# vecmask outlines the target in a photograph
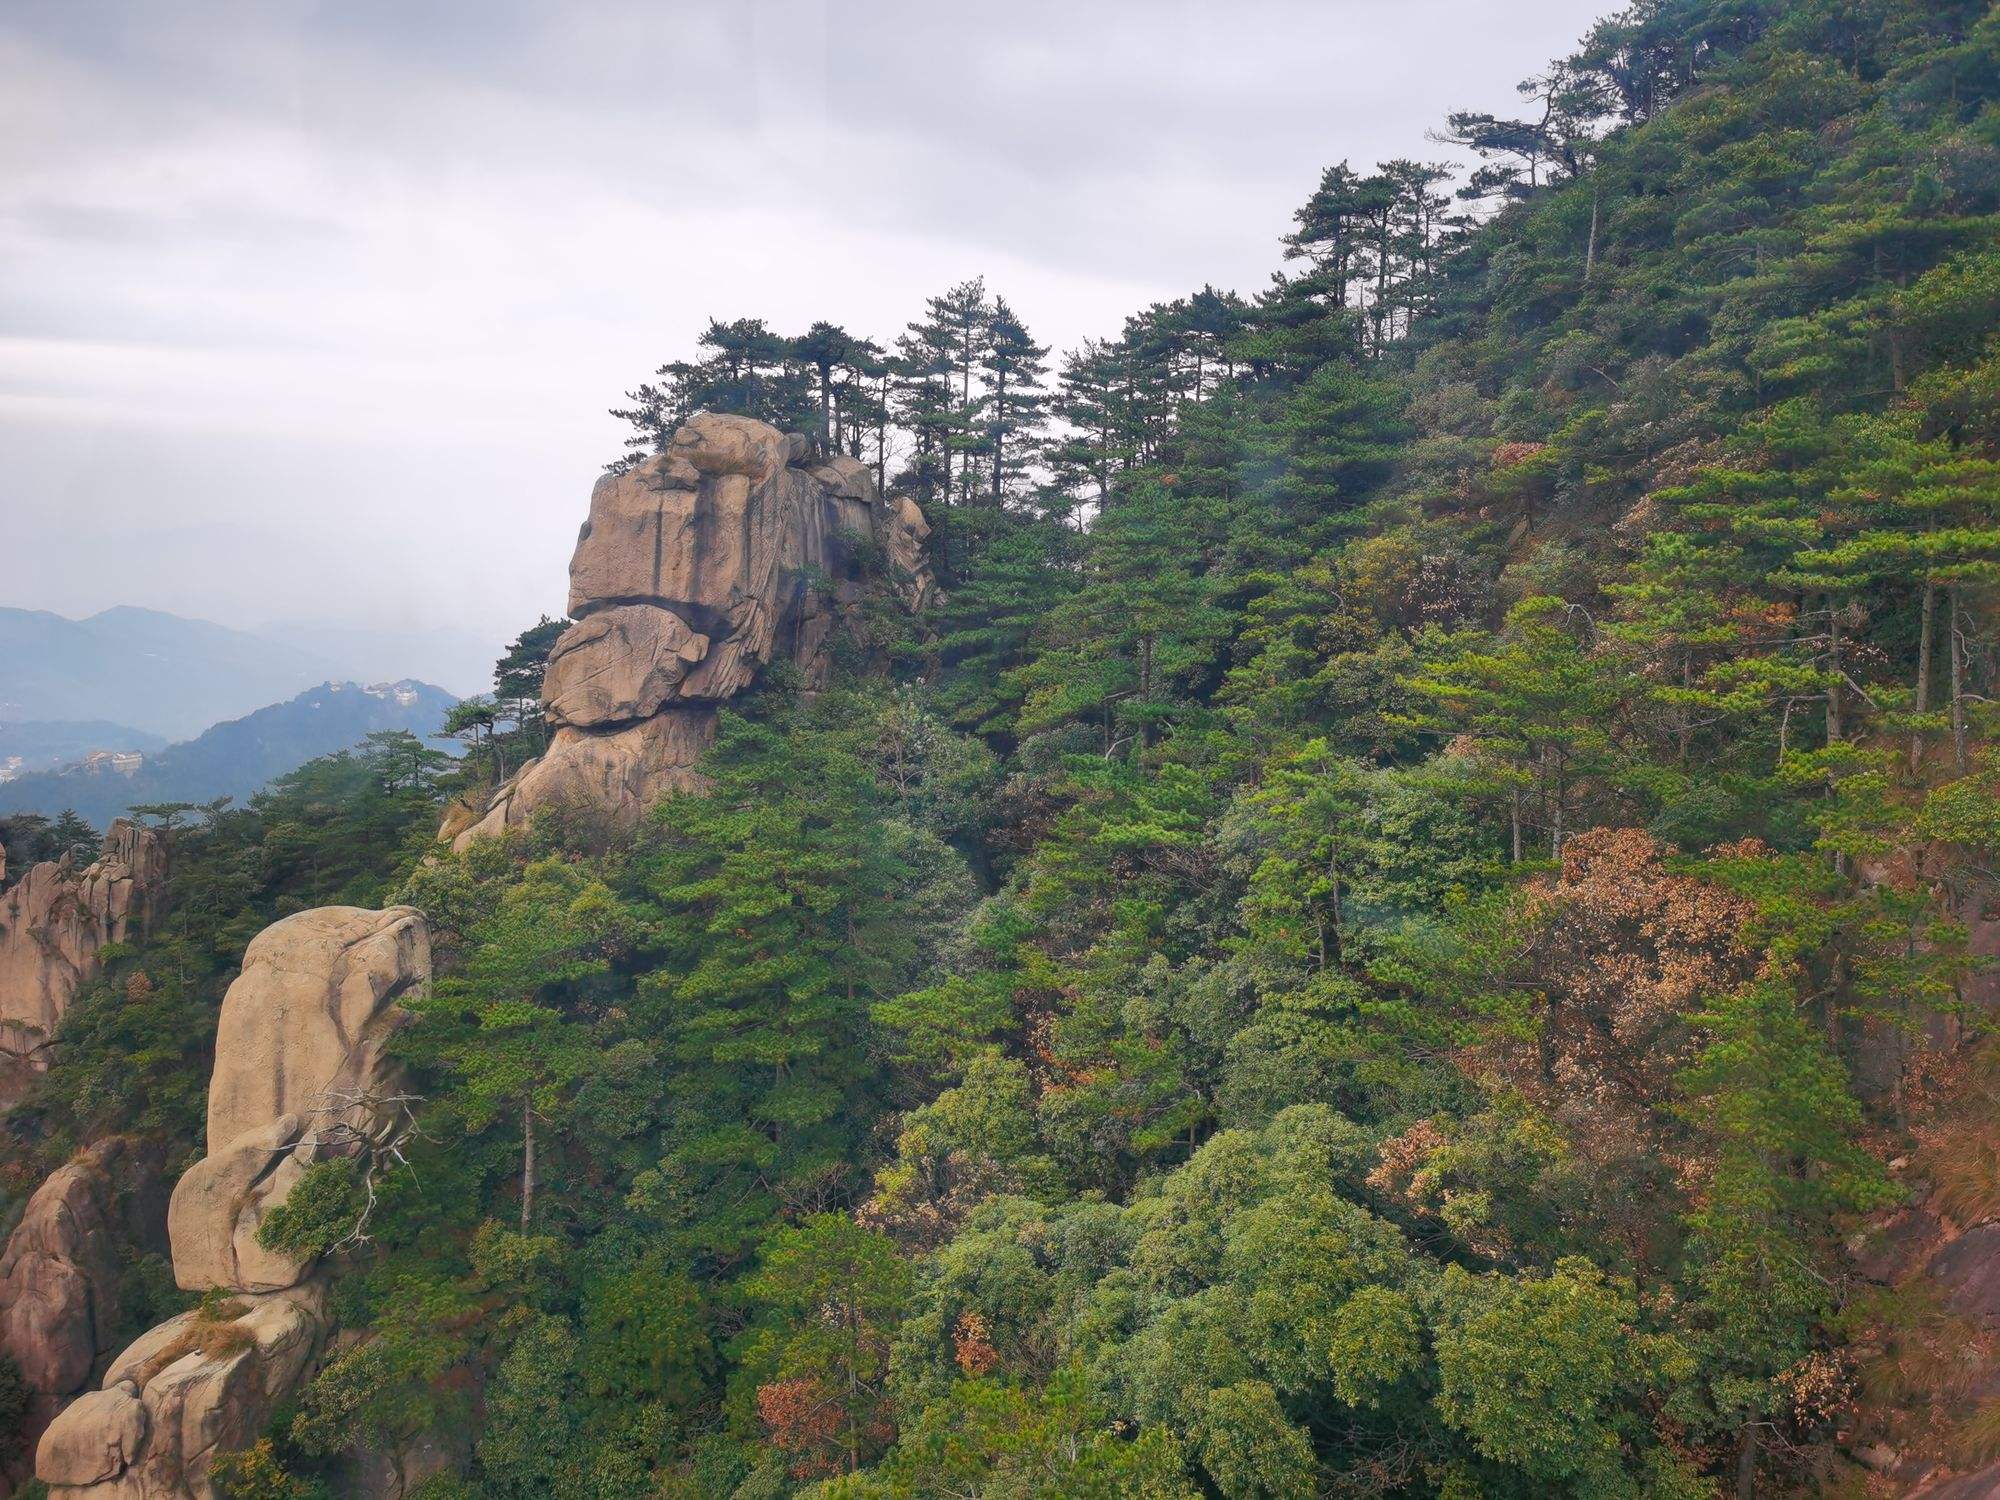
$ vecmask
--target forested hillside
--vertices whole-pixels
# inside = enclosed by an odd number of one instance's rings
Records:
[[[674,795],[628,838],[556,818],[451,854],[429,840],[443,800],[500,779],[545,743],[536,686],[556,625],[523,633],[455,771],[406,739],[306,768],[250,807],[177,832],[170,920],[78,1004],[50,1070],[7,1118],[9,1187],[22,1190],[87,1140],[134,1131],[196,1156],[213,1006],[256,927],[317,900],[408,901],[428,915],[440,977],[400,1039],[421,1127],[375,1170],[320,1162],[263,1225],[269,1245],[332,1252],[342,1342],[258,1446],[217,1461],[219,1493],[242,1500],[351,1493],[356,1452],[431,1455],[428,1500],[548,1497],[1658,1497],[1888,1494],[2000,1461],[1994,1261],[1948,1277],[1930,1252],[2000,1215],[2000,1058],[1990,1041],[2000,797],[1993,741],[2000,644],[2000,15],[1975,0],[1640,0],[1523,88],[1520,120],[1457,114],[1439,128],[1483,163],[1464,190],[1423,159],[1328,168],[1253,296],[1201,288],[1058,357],[981,281],[942,291],[891,337],[723,320],[628,400],[635,462],[698,410],[756,415],[861,460],[925,511],[941,597],[915,622],[888,610],[833,690],[803,694],[779,672],[724,714],[703,793]],[[142,1265],[140,1327],[174,1296]]]

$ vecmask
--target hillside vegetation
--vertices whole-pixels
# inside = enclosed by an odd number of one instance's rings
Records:
[[[1928,1191],[1958,1225],[1993,1215],[2000,1130],[1985,975],[2000,809],[1992,736],[2000,642],[2000,14],[1953,0],[1641,0],[1524,88],[1523,120],[1455,115],[1444,130],[1480,156],[1473,206],[1420,161],[1328,169],[1255,297],[1198,290],[1050,363],[1006,301],[974,281],[934,297],[892,343],[723,321],[628,404],[641,454],[693,409],[749,411],[854,454],[926,508],[945,602],[830,693],[769,684],[725,718],[703,795],[674,797],[638,835],[607,848],[555,823],[426,861],[445,769],[388,751],[311,766],[251,808],[181,834],[173,925],[104,980],[11,1129],[21,1185],[92,1133],[154,1131],[191,1150],[200,1124],[203,1021],[258,920],[339,893],[421,905],[437,933],[441,978],[403,1039],[424,1131],[371,1205],[339,1164],[314,1167],[270,1232],[294,1249],[345,1245],[336,1297],[349,1340],[258,1447],[219,1466],[225,1496],[340,1494],[343,1454],[440,1436],[453,1461],[426,1497],[1590,1497],[1869,1493],[1871,1445],[1970,1470],[2000,1457],[1985,1338],[1900,1264],[1870,1282],[1849,1259],[1886,1213]],[[542,743],[532,698],[547,622],[510,653],[462,782],[502,775]]]

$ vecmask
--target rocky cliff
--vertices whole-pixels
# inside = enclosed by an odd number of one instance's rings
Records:
[[[540,808],[572,803],[628,826],[665,793],[691,783],[693,766],[713,737],[717,706],[747,688],[772,661],[792,662],[808,689],[824,685],[832,670],[834,634],[859,600],[867,569],[877,569],[907,609],[922,609],[933,593],[925,519],[915,504],[881,498],[868,467],[846,456],[816,459],[807,440],[744,417],[703,414],[682,425],[661,454],[597,483],[570,567],[570,626],[550,654],[542,695],[554,735],[546,755],[525,765],[480,808],[460,809],[440,832],[456,845],[524,823]]]
[[[429,934],[421,914],[407,906],[378,911],[336,906],[302,912],[270,926],[250,943],[241,973],[224,997],[208,1104],[207,1155],[176,1184],[167,1216],[176,1277],[183,1289],[222,1294],[144,1334],[110,1362],[100,1387],[66,1405],[40,1436],[35,1471],[56,1495],[108,1500],[206,1500],[212,1455],[253,1443],[273,1411],[310,1373],[328,1332],[324,1279],[310,1263],[259,1246],[256,1228],[312,1161],[331,1154],[365,1154],[403,1117],[383,1050],[401,1017],[396,1002],[429,981]]]
[[[162,835],[121,819],[111,824],[99,858],[80,872],[69,858],[34,865],[0,896],[0,1099],[7,1094],[7,1074],[45,1065],[44,1053],[61,1018],[80,987],[97,972],[97,953],[105,944],[139,939],[156,914],[166,879],[167,851]]]

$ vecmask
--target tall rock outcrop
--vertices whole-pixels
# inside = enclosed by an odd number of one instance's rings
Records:
[[[5,1073],[45,1066],[45,1053],[60,1020],[79,989],[98,971],[97,951],[107,944],[141,938],[158,912],[167,874],[167,849],[161,834],[122,819],[112,822],[98,859],[79,872],[70,857],[36,864],[0,896],[0,1094],[5,1094]]]
[[[257,1226],[309,1164],[328,1150],[348,1151],[386,1124],[379,1098],[389,1080],[384,1050],[402,1015],[394,1002],[428,979],[430,963],[427,925],[415,908],[398,907],[379,912],[344,906],[306,910],[275,923],[253,939],[221,1008],[207,1114],[207,1154],[176,1183],[168,1213],[176,1281],[187,1290],[275,1291],[298,1284],[308,1267],[257,1245]]]
[[[395,1083],[384,1050],[401,1017],[396,1002],[427,983],[430,970],[428,930],[420,913],[406,906],[380,911],[335,906],[302,912],[272,925],[252,941],[222,1006],[208,1107],[207,1154],[175,1186],[167,1218],[176,1276],[182,1288],[227,1294],[149,1331],[111,1361],[100,1388],[72,1402],[50,1423],[37,1448],[36,1473],[56,1495],[110,1500],[206,1500],[211,1457],[253,1443],[276,1405],[299,1388],[314,1366],[327,1334],[324,1278],[309,1264],[257,1245],[256,1228],[312,1161],[326,1155],[362,1151],[394,1127],[398,1106],[385,1102]]]
[[[866,568],[879,569],[906,608],[920,610],[933,593],[925,519],[914,503],[882,499],[866,466],[846,456],[816,459],[807,440],[748,418],[703,413],[680,427],[661,454],[597,483],[570,567],[569,611],[576,621],[553,647],[542,696],[554,734],[546,754],[524,766],[480,809],[468,809],[440,830],[456,846],[525,822],[541,808],[569,803],[628,827],[666,793],[692,785],[694,764],[713,738],[717,706],[747,688],[771,661],[791,661],[809,689],[830,677],[834,633],[860,599]]]

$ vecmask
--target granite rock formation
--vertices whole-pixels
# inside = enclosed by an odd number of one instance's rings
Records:
[[[790,661],[808,688],[823,686],[831,674],[833,634],[860,599],[865,567],[878,567],[906,608],[921,610],[933,594],[925,519],[914,503],[883,500],[866,465],[846,456],[816,459],[807,440],[745,417],[702,414],[683,424],[660,454],[597,483],[570,567],[569,627],[550,654],[542,696],[554,735],[546,754],[524,766],[484,804],[447,821],[441,833],[456,845],[521,824],[542,808],[569,803],[628,827],[667,792],[692,785],[694,765],[713,737],[716,706],[746,689],[769,662]]]
[[[260,1435],[274,1407],[302,1383],[325,1335],[324,1287],[314,1282],[284,1291],[229,1299],[217,1308],[190,1310],[145,1333],[111,1362],[101,1388],[76,1400],[41,1434],[35,1472],[55,1496],[89,1496],[94,1500],[208,1500],[207,1467],[216,1453],[247,1447]]]
[[[69,857],[32,866],[0,896],[0,1072],[45,1065],[45,1053],[60,1020],[79,989],[98,971],[97,951],[107,944],[142,938],[157,913],[166,878],[167,850],[161,834],[121,819],[111,823],[99,858],[80,872]]]
[[[223,1003],[208,1105],[207,1155],[176,1184],[167,1218],[177,1280],[183,1288],[226,1294],[147,1332],[109,1364],[101,1388],[76,1400],[51,1421],[37,1448],[36,1473],[56,1495],[108,1500],[206,1500],[211,1456],[253,1442],[271,1413],[309,1374],[328,1334],[324,1279],[312,1265],[258,1246],[256,1228],[312,1161],[326,1155],[361,1153],[395,1127],[401,1109],[384,1047],[401,1019],[396,1002],[428,982],[429,934],[421,914],[407,906],[378,911],[335,906],[302,912],[272,925],[252,941]]]
[[[274,1291],[297,1284],[308,1267],[258,1246],[255,1235],[263,1214],[322,1150],[343,1149],[379,1126],[377,1097],[388,1081],[383,1049],[401,1014],[394,1002],[429,977],[428,933],[420,913],[405,906],[378,912],[347,906],[303,911],[269,926],[252,941],[221,1008],[207,1114],[207,1154],[175,1186],[168,1219],[177,1281],[184,1288]]]
[[[59,1410],[94,1381],[113,1349],[120,1318],[120,1289],[130,1254],[164,1251],[166,1190],[158,1151],[123,1137],[112,1137],[94,1143],[49,1177],[29,1198],[0,1255],[0,1352],[14,1360],[31,1394],[24,1432],[31,1444]],[[0,1488],[26,1474],[0,1466]]]

